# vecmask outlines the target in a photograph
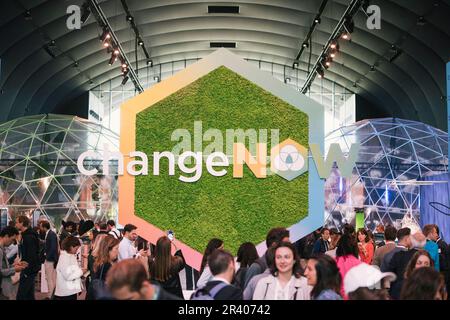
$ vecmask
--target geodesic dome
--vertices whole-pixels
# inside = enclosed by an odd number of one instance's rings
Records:
[[[43,214],[53,225],[59,225],[62,219],[76,221],[83,219],[91,219],[95,221],[113,218],[117,215],[117,175],[104,176],[100,174],[88,177],[81,174],[77,167],[77,158],[87,150],[101,152],[107,144],[110,151],[118,151],[119,140],[116,134],[100,125],[78,117],[72,116],[47,114],[28,116],[9,121],[0,125],[0,205],[3,210],[7,209],[11,219],[20,214],[26,214],[36,220]],[[99,168],[101,162],[94,157],[84,161],[85,169]]]
[[[355,210],[365,210],[365,226],[373,230],[379,223],[397,226],[418,224],[420,214],[420,181],[422,177],[448,172],[448,138],[447,133],[423,123],[395,118],[384,118],[382,119],[364,120],[336,130],[326,136],[326,149],[332,143],[339,143],[343,152],[348,152],[352,143],[361,143],[357,161],[351,178],[346,179],[340,176],[338,168],[334,168],[332,174],[327,180],[325,186],[325,196],[326,224],[332,227],[339,227],[342,223],[351,222],[355,217]]]

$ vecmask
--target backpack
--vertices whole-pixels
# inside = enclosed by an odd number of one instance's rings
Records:
[[[204,289],[206,287],[200,288],[195,292],[191,298],[191,300],[214,300],[215,296],[224,288],[229,285],[225,284],[227,283],[221,282],[213,287],[209,290]]]

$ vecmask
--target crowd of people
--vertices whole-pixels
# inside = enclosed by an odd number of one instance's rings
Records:
[[[134,299],[149,300],[179,300],[187,298],[193,300],[415,300],[447,300],[450,280],[450,257],[449,246],[439,237],[439,226],[430,224],[413,233],[409,228],[396,229],[392,226],[378,226],[375,234],[365,229],[356,230],[351,224],[345,224],[341,230],[323,227],[295,243],[291,243],[289,230],[282,228],[272,228],[266,236],[266,250],[260,257],[254,243],[243,243],[234,257],[226,248],[226,243],[220,239],[211,239],[205,249],[195,289],[189,296],[185,296],[179,273],[187,267],[182,251],[177,248],[173,239],[165,236],[159,238],[155,245],[150,244],[139,236],[136,226],[128,224],[118,231],[114,221],[95,224],[90,221],[77,223],[65,221],[59,233],[55,232],[48,221],[42,220],[35,229],[31,227],[29,218],[21,216],[0,232],[1,288],[0,299],[34,300],[36,277],[40,271],[44,273],[47,285],[45,299],[66,300]]]

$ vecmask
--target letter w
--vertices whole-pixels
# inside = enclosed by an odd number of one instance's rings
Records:
[[[347,157],[345,157],[341,149],[339,144],[333,143],[330,147],[325,162],[321,152],[318,144],[310,144],[311,152],[315,162],[320,178],[324,179],[328,178],[332,169],[333,164],[335,161],[342,177],[350,178],[352,174],[353,168],[355,167],[359,149],[360,145],[358,144],[352,144],[349,152]]]

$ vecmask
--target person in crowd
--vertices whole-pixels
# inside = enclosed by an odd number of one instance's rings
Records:
[[[319,253],[324,253],[329,250],[329,245],[330,233],[329,229],[324,227],[321,231],[321,237],[315,242],[312,253],[314,254]]]
[[[210,255],[208,259],[208,265],[213,276],[213,277],[205,286],[200,288],[195,291],[191,298],[193,300],[202,300],[202,296],[208,295],[210,299],[219,300],[243,300],[242,290],[231,284],[235,275],[235,266],[234,257],[227,251],[220,249],[215,249]]]
[[[99,223],[99,230],[98,234],[109,234],[109,230],[108,226],[106,222],[103,222]]]
[[[395,274],[389,272],[383,273],[377,268],[371,265],[364,263],[362,263],[349,270],[345,276],[343,281],[345,293],[348,296],[349,300],[373,300],[388,299],[389,295],[385,289],[385,284],[394,281],[396,278]]]
[[[398,300],[400,297],[401,290],[403,283],[406,269],[408,264],[416,252],[422,249],[417,249],[413,246],[413,242],[417,244],[422,242],[421,238],[425,239],[421,232],[416,232],[413,236],[409,237],[412,239],[408,245],[407,250],[401,250],[393,254],[386,271],[392,272],[396,274],[397,278],[391,285],[389,292],[392,299]]]
[[[275,260],[275,247],[273,246],[267,249],[265,256],[267,268],[266,269],[263,273],[257,275],[252,278],[245,288],[243,295],[244,300],[252,300],[256,286],[260,279],[264,278],[270,275],[271,274],[271,270],[276,266],[274,266]]]
[[[52,232],[50,224],[48,221],[41,221],[39,224],[39,228],[41,232],[45,236],[44,241],[45,241],[44,250],[44,259],[45,275],[47,283],[48,288],[48,292],[46,298],[50,300],[55,290],[56,284],[56,265],[58,261],[59,256],[58,249],[58,239],[56,234],[53,230]]]
[[[430,255],[434,262],[434,266],[437,271],[440,271],[439,250],[439,248],[436,242],[439,237],[438,231],[437,230],[436,225],[432,224],[428,224],[423,227],[423,233],[426,238],[426,243],[424,247],[424,248]]]
[[[266,237],[266,244],[267,248],[274,246],[281,242],[289,242],[289,231],[285,228],[272,228],[268,233]],[[249,281],[256,275],[263,273],[267,266],[264,255],[258,259],[250,266],[246,272],[245,278],[244,289],[248,285]]]
[[[205,286],[212,278],[213,277],[207,262],[209,257],[212,253],[214,250],[219,249],[223,250],[224,246],[223,240],[215,238],[214,238],[209,241],[205,250],[203,256],[200,269],[200,277],[197,282],[197,288],[200,288]]]
[[[390,225],[388,225],[384,230],[384,245],[377,248],[376,248],[373,259],[372,264],[381,268],[381,265],[386,254],[387,254],[393,250],[396,246],[395,241],[397,232],[396,228]]]
[[[411,248],[414,249],[418,250],[420,249],[424,249],[427,242],[427,240],[425,236],[422,232],[423,231],[418,230],[413,234],[411,236]]]
[[[20,278],[17,296],[17,300],[35,300],[35,279],[40,269],[39,248],[39,239],[38,235],[30,226],[30,219],[26,216],[23,215],[16,218],[16,228],[21,232],[21,241],[19,245],[19,256],[21,260],[27,262],[28,266],[20,274]]]
[[[181,299],[167,292],[159,286],[151,283],[148,279],[148,275],[143,264],[137,260],[133,259],[126,259],[114,264],[109,271],[106,278],[106,284],[113,298],[117,300],[179,300]]]
[[[378,224],[375,230],[374,236],[375,240],[375,244],[376,248],[378,248],[383,246],[386,244],[385,241],[385,228],[383,224],[381,223],[379,224]]]
[[[342,230],[342,234],[351,234],[355,236],[356,236],[355,231],[355,227],[352,225],[348,223],[347,223],[343,225]]]
[[[438,234],[438,238],[436,242],[438,246],[439,250],[439,251],[440,272],[444,275],[444,277],[446,284],[447,292],[450,292],[450,246],[440,237],[440,233],[439,228],[436,224],[436,229]]]
[[[239,268],[236,273],[235,280],[235,285],[242,290],[244,285],[245,277],[246,272],[251,265],[259,258],[256,248],[254,244],[250,242],[246,242],[241,245],[238,250],[237,255],[237,263],[239,263]]]
[[[120,241],[119,250],[119,260],[130,259],[135,258],[138,254],[136,246],[134,244],[138,236],[137,229],[137,227],[131,224],[128,224],[124,226],[124,228],[123,232],[124,232],[122,240]]]
[[[369,235],[366,229],[362,228],[360,229],[359,229],[357,233],[358,241],[358,247],[359,257],[361,261],[370,264],[372,263],[374,252],[374,246],[370,239]]]
[[[110,220],[107,222],[107,226],[108,234],[113,236],[115,238],[119,240],[121,240],[121,235],[120,231],[116,228],[116,225],[114,220]]]
[[[414,270],[411,275],[407,277],[402,288],[400,298],[402,300],[447,300],[447,293],[445,289],[445,285],[443,276],[437,271],[431,267],[422,267]]]
[[[89,272],[87,276],[86,277],[86,297],[87,299],[91,297],[91,295],[89,292],[90,288],[90,284],[92,280],[92,276],[95,274],[94,267],[95,260],[99,253],[101,243],[107,235],[105,234],[100,234],[95,237],[95,239],[91,243],[91,247],[88,256],[88,260],[87,269]]]
[[[424,250],[418,250],[412,257],[407,266],[405,271],[404,278],[405,279],[407,279],[412,273],[415,269],[425,267],[434,267],[434,262],[428,252]]]
[[[59,237],[60,243],[61,245],[65,238],[72,235],[76,230],[76,225],[74,222],[70,221],[64,222],[66,221],[62,221],[62,228]]]
[[[14,264],[15,261],[18,256],[19,251],[19,247],[18,244],[20,241],[20,232],[19,234],[12,243],[8,246],[4,248],[6,255],[8,261],[10,265]],[[12,223],[11,227],[15,228],[15,222],[13,221],[11,221]]]
[[[260,279],[256,286],[255,291],[253,296],[253,300],[310,300],[312,287],[307,284],[307,280],[302,274],[299,258],[294,246],[288,242],[281,242],[276,245],[275,250],[275,256],[274,265],[269,276]]]
[[[335,259],[336,257],[336,255],[337,245],[339,241],[342,233],[335,228],[331,228],[333,229],[330,229],[330,236],[331,240],[329,250],[324,253]]]
[[[321,228],[319,228],[314,231],[296,242],[297,251],[300,257],[301,264],[305,266],[307,261],[310,257],[312,254],[314,246],[316,242],[321,236]]]
[[[14,300],[16,297],[16,291],[12,282],[11,276],[13,276],[16,272],[20,272],[24,270],[28,265],[26,261],[21,262],[17,262],[12,265],[10,265],[6,255],[5,248],[11,245],[16,239],[19,234],[18,230],[15,227],[7,226],[0,231],[0,300]]]
[[[162,288],[168,292],[179,297],[179,298],[183,299],[183,295],[179,272],[184,269],[186,265],[185,260],[181,251],[177,249],[176,244],[167,237],[163,236],[158,239],[155,250],[155,255],[149,259],[149,265],[150,279],[159,283]],[[174,256],[171,255],[172,244],[176,251]]]
[[[390,262],[394,254],[400,251],[406,251],[410,248],[412,247],[412,241],[411,232],[410,228],[405,227],[407,228],[402,228],[397,231],[397,243],[396,247],[389,252],[385,254],[382,260],[381,266],[380,269],[382,272],[387,272],[389,268]]]
[[[335,260],[326,254],[314,254],[308,261],[306,269],[304,274],[307,279],[307,284],[313,287],[311,294],[311,300],[343,300],[339,293],[341,286],[341,276]]]
[[[361,262],[358,258],[358,247],[356,239],[354,232],[350,232],[346,231],[348,232],[344,232],[338,244],[336,252],[336,261],[339,271],[341,275],[341,279],[344,279],[347,272],[354,267],[360,264]],[[342,281],[340,293],[343,298],[347,300],[347,296],[345,294],[343,282]]]
[[[105,282],[107,272],[111,268],[113,263],[118,259],[119,247],[119,240],[110,235],[106,235],[106,237],[101,241],[99,245],[99,249],[96,257],[95,258],[93,270],[94,272],[92,279],[99,279]]]
[[[82,290],[82,281],[83,271],[79,265],[77,259],[76,254],[81,245],[79,239],[73,236],[68,236],[61,244],[62,249],[56,269],[56,277],[55,300],[77,300],[77,296]]]

